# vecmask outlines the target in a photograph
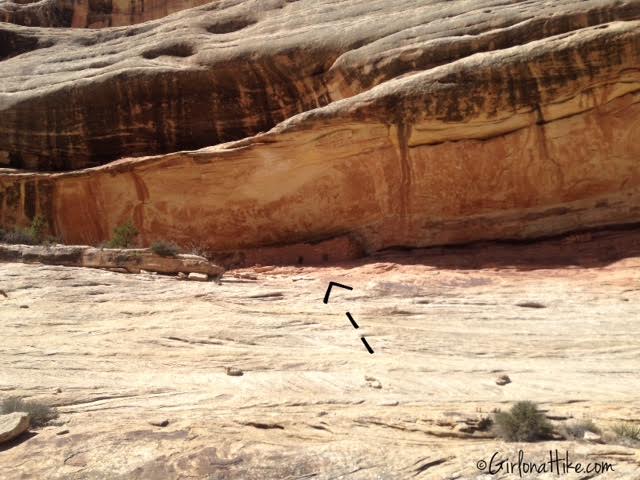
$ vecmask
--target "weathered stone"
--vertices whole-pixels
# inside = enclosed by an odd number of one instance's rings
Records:
[[[525,398],[540,400],[551,420],[588,415],[599,422],[637,419],[637,323],[640,233],[631,230],[605,238],[594,232],[536,244],[379,253],[373,262],[334,263],[392,247],[408,248],[496,239],[517,240],[640,220],[640,0],[465,0],[222,0],[198,6],[202,0],[0,0],[0,37],[0,229],[27,228],[38,215],[45,219],[45,232],[69,243],[98,245],[129,220],[139,231],[140,246],[163,240],[207,255],[157,259],[146,250],[122,251],[84,247],[0,247],[3,343],[0,354],[2,392],[54,397],[74,435],[55,436],[58,426],[0,454],[6,479],[127,478],[477,478],[479,461],[495,450],[515,458],[517,449],[491,437],[484,413]],[[66,269],[52,264],[219,277],[225,267],[263,266],[243,272],[260,281],[226,282],[216,289],[163,276],[117,275],[97,269]],[[638,475],[637,454],[622,446],[606,447],[620,479]],[[354,303],[320,307],[327,282],[339,280],[355,287]],[[341,316],[347,307],[357,312],[377,355],[369,355]],[[566,443],[582,462],[603,454],[597,442]],[[517,388],[496,388],[492,380],[501,371],[519,372]],[[557,444],[544,441],[527,446],[527,459],[543,459]],[[171,414],[172,429],[151,428],[144,418],[163,418]],[[364,372],[381,372],[386,388],[373,376],[362,380]]]
[[[511,380],[509,376],[505,374],[502,374],[504,375],[500,375],[496,380],[495,383],[500,386],[503,386],[508,384],[511,383]]]
[[[225,367],[225,371],[228,376],[243,376],[244,372],[240,369],[236,367]]]
[[[116,273],[129,273],[128,269],[116,267],[114,268],[107,268],[107,270]]]
[[[640,1],[563,0],[501,3],[497,9],[494,0],[466,2],[380,1],[356,0],[347,7],[333,1],[240,1],[231,10],[208,4],[142,25],[105,30],[51,30],[1,24],[0,29],[8,38],[0,68],[0,162],[29,172],[6,171],[0,174],[0,221],[4,226],[28,225],[36,213],[47,218],[49,231],[71,243],[97,243],[106,239],[116,226],[132,218],[145,243],[162,237],[182,245],[192,241],[218,252],[312,242],[350,233],[367,253],[392,246],[416,247],[494,239],[532,238],[583,228],[640,221],[640,175],[638,133],[640,122]]]
[[[599,443],[602,441],[602,437],[600,435],[590,431],[585,431],[583,437],[584,440],[592,442]]]
[[[0,443],[9,441],[15,438],[24,432],[29,429],[29,414],[25,412],[14,412],[0,416]]]
[[[204,282],[208,281],[209,278],[207,274],[197,273],[189,273],[187,279],[193,281],[199,281]]]
[[[0,261],[19,261],[28,263],[35,262],[47,264],[112,269],[134,273],[145,271],[164,273],[188,272],[200,275],[222,275],[225,269],[213,263],[209,262],[206,258],[188,254],[181,254],[171,257],[160,256],[146,249],[104,249],[85,246],[70,246],[58,245],[53,247],[43,246],[8,245],[0,243]]]
[[[169,425],[169,420],[165,419],[155,419],[157,420],[152,420],[148,423],[150,423],[150,425],[160,427],[165,427]]]
[[[93,0],[89,1],[77,0],[36,0],[25,2],[15,2],[8,0],[0,0],[0,21],[21,25],[45,27],[57,27],[94,28],[124,26],[156,19],[184,9],[210,2],[208,0],[125,0]]]
[[[522,398],[535,400],[552,420],[589,418],[605,428],[613,421],[628,422],[638,418],[638,358],[640,286],[640,228],[613,233],[595,232],[590,242],[568,244],[559,239],[523,244],[504,243],[377,254],[374,258],[319,268],[278,267],[260,274],[249,268],[232,273],[257,276],[258,282],[224,283],[212,293],[208,287],[163,276],[121,275],[98,269],[77,269],[39,264],[1,263],[1,286],[10,297],[0,302],[2,333],[0,386],[4,395],[30,396],[59,405],[66,425],[45,428],[32,439],[0,452],[1,480],[134,479],[218,478],[223,479],[347,478],[360,479],[475,479],[483,476],[476,466],[480,458],[488,462],[494,451],[516,463],[521,446],[494,438],[484,419],[497,408],[505,411]],[[532,442],[525,447],[525,461],[544,461],[554,449],[569,451],[572,464],[614,459],[615,471],[601,478],[631,479],[638,476],[637,450],[612,443],[605,448],[593,441]],[[332,296],[329,306],[321,303],[329,280],[355,287],[348,303]],[[344,315],[348,309],[355,315],[376,353],[369,356]],[[533,294],[550,308],[524,309],[515,305]],[[513,388],[496,387],[494,379],[502,373],[515,374]],[[281,291],[286,301],[265,302],[261,295]],[[245,369],[243,377],[226,376],[225,365]],[[384,382],[382,390],[368,387],[364,375]],[[165,429],[148,425],[152,419],[171,419]],[[55,436],[60,429],[71,429],[70,435]],[[18,309],[29,298],[31,309]],[[303,275],[310,281],[291,282]],[[52,395],[63,384],[63,393]]]

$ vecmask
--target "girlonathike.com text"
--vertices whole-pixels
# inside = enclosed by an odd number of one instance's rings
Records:
[[[558,450],[550,450],[547,459],[537,461],[526,458],[523,450],[519,450],[517,458],[515,461],[508,457],[504,459],[499,452],[493,453],[490,458],[486,460],[482,459],[477,461],[476,466],[478,470],[491,475],[501,473],[513,474],[521,477],[533,473],[551,473],[559,476],[572,473],[585,474],[599,474],[615,471],[613,464],[604,461],[587,463],[571,462],[568,450],[562,456]]]

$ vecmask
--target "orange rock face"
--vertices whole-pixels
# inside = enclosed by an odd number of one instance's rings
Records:
[[[47,218],[49,231],[69,242],[96,243],[109,238],[114,227],[133,219],[144,245],[162,237],[186,245],[194,242],[216,252],[318,241],[347,236],[367,252],[393,246],[419,247],[491,239],[530,238],[603,225],[640,221],[640,71],[640,2],[530,2],[505,5],[480,0],[463,5],[426,2],[350,2],[348,7],[326,2],[242,2],[226,8],[213,3],[142,25],[96,31],[1,26],[0,33],[16,40],[2,52],[0,106],[0,163],[7,167],[0,175],[0,223],[6,227],[25,225],[37,214]]]

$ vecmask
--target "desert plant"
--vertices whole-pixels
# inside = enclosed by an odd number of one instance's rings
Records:
[[[168,257],[173,257],[177,255],[180,250],[178,246],[172,243],[161,240],[153,243],[150,247],[151,251],[156,254],[161,256]]]
[[[5,232],[2,238],[3,242],[10,244],[33,245],[37,243],[33,237],[29,230],[20,229],[16,229],[16,230]]]
[[[564,437],[571,439],[582,439],[587,431],[597,434],[601,434],[602,432],[600,428],[590,419],[581,420],[570,422],[563,425],[561,431]]]
[[[46,222],[45,218],[40,215],[36,215],[33,219],[29,228],[19,228],[17,227],[10,231],[0,230],[0,241],[11,244],[19,244],[30,245],[41,244],[47,241],[48,237],[45,236]]]
[[[108,243],[109,248],[129,248],[135,238],[139,233],[131,221],[129,221],[122,225],[115,227],[113,232],[113,236]]]
[[[485,417],[480,418],[477,424],[477,427],[479,431],[486,431],[490,429],[493,425],[493,421],[489,416],[485,416]]]
[[[640,425],[636,425],[631,423],[625,422],[621,422],[616,424],[612,428],[613,432],[620,438],[625,439],[636,441],[640,441]]]
[[[519,441],[530,442],[548,437],[552,431],[552,426],[543,414],[538,409],[537,405],[530,401],[520,401],[513,405],[509,412],[498,412],[495,416],[495,428],[496,434],[505,440],[510,441]]]
[[[192,242],[188,245],[187,244],[186,251],[190,254],[200,256],[207,258],[208,251],[206,247],[200,243]]]
[[[26,401],[19,397],[7,397],[0,404],[0,411],[2,414],[6,414],[14,412],[24,412],[29,413],[31,426],[36,427],[40,427],[45,425],[59,416],[56,409],[38,401]]]
[[[42,243],[45,237],[44,233],[46,225],[46,221],[44,217],[40,215],[36,215],[32,220],[31,225],[28,231],[35,243]]]

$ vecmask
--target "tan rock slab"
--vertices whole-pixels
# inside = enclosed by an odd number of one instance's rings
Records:
[[[29,413],[24,412],[14,412],[0,416],[0,444],[11,440],[17,437],[24,432],[28,430],[30,423]]]

